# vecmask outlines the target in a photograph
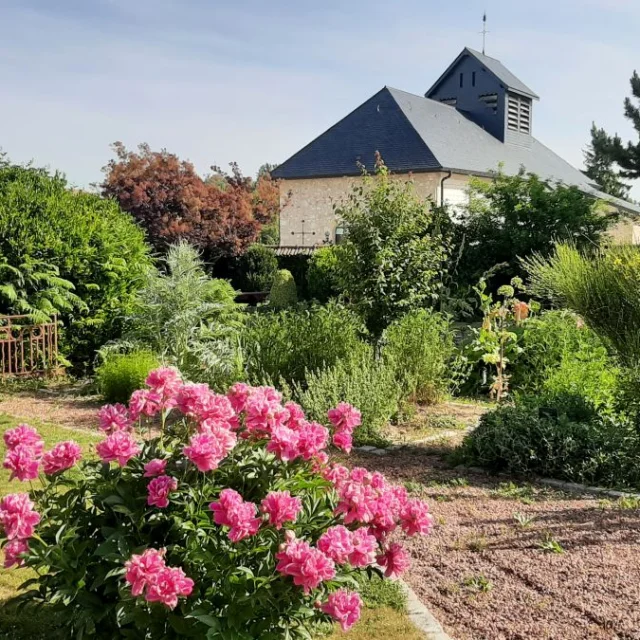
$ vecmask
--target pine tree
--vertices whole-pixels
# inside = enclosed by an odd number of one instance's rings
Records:
[[[591,130],[591,142],[584,152],[585,174],[597,184],[603,192],[618,198],[627,198],[630,187],[619,179],[619,174],[614,168],[614,160],[609,137],[603,128],[598,128],[593,122]]]
[[[623,178],[634,179],[640,178],[640,77],[635,69],[630,81],[632,96],[624,99],[624,114],[631,122],[639,138],[635,143],[629,141],[624,145],[619,135],[609,136],[602,131],[599,150],[606,154],[610,154],[612,158],[620,167],[619,175]],[[639,106],[634,103],[637,102]]]

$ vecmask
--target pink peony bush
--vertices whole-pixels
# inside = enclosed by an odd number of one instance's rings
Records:
[[[59,443],[48,451],[36,431],[24,424],[5,433],[6,465],[17,482],[42,480],[42,488],[11,494],[0,501],[0,532],[6,567],[28,565],[38,573],[25,597],[64,610],[67,636],[178,638],[309,638],[318,623],[334,620],[346,631],[358,621],[363,601],[357,591],[363,575],[398,576],[410,565],[409,555],[402,544],[402,537],[428,534],[434,522],[426,504],[409,497],[403,488],[389,484],[381,474],[357,467],[353,469],[331,462],[328,447],[351,451],[351,435],[360,422],[360,412],[344,402],[328,413],[327,426],[307,420],[298,404],[283,401],[276,389],[236,383],[225,396],[212,392],[206,385],[184,383],[176,369],[164,367],[150,372],[146,388],[133,393],[130,405],[103,406],[97,417],[105,438],[96,446],[97,457],[80,461],[80,448],[73,441]]]

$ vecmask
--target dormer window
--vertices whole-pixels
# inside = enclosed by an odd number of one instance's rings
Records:
[[[531,134],[531,99],[514,93],[508,93],[507,114],[507,126],[508,130],[514,131],[527,134]]]

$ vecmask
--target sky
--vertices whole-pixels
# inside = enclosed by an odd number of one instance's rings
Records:
[[[121,140],[129,149],[145,141],[154,149],[163,148],[193,162],[200,173],[236,160],[245,174],[254,175],[261,163],[280,163],[386,85],[422,95],[465,46],[481,49],[482,11],[487,10],[487,54],[497,58],[542,98],[534,106],[533,135],[580,169],[592,122],[634,141],[632,126],[624,119],[622,105],[634,67],[640,71],[640,0],[435,1],[431,0],[370,0],[366,2],[289,0],[55,0],[0,0],[0,145],[13,161],[33,163],[63,171],[74,186],[85,187],[102,179],[101,168],[113,157],[109,144]],[[640,197],[640,184],[634,186],[633,196]]]

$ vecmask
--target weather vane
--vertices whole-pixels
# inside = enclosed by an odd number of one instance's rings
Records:
[[[482,53],[485,54],[486,36],[489,31],[487,31],[486,26],[487,16],[485,11],[483,15],[483,30],[480,32],[483,36]]]

